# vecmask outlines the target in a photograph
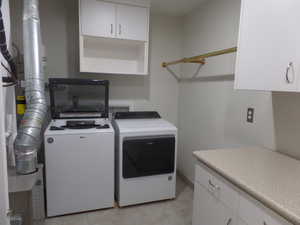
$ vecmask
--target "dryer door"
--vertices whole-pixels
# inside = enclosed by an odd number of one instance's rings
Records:
[[[149,137],[133,137],[127,138],[123,140],[123,178],[129,178],[147,176],[172,173],[174,172],[175,164],[175,136],[151,136]]]

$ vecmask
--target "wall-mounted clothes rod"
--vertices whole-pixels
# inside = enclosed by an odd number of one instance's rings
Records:
[[[179,60],[168,62],[164,62],[162,63],[162,67],[166,67],[170,65],[173,65],[181,63],[194,63],[205,64],[205,59],[211,57],[227,54],[232,53],[237,51],[237,47],[232,47],[234,48],[230,48],[216,51],[207,53],[201,55],[195,56],[188,58],[184,58]]]

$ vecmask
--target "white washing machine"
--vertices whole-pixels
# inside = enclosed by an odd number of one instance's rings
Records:
[[[50,217],[93,210],[97,209],[113,207],[114,203],[114,130],[109,122],[105,123],[111,127],[103,129],[92,128],[86,129],[51,130],[51,127],[63,127],[67,120],[56,120],[51,122],[45,133],[45,161],[46,183],[47,209],[47,216]],[[96,120],[97,125],[104,121]]]
[[[114,207],[114,144],[115,133],[111,124],[107,118],[108,112],[108,81],[73,79],[51,79],[49,85],[50,89],[52,121],[47,128],[44,135],[45,151],[46,202],[47,210],[47,216],[50,217],[81,212],[105,208]]]
[[[115,147],[116,151],[116,176],[116,198],[120,207],[125,206],[176,198],[176,166],[177,144],[177,128],[170,123],[160,118],[157,112],[126,112],[116,114],[113,124],[116,132],[116,143]]]

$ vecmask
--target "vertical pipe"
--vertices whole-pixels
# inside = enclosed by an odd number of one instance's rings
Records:
[[[16,164],[16,169],[19,174],[28,174],[36,171],[37,165],[37,151],[39,150],[41,142],[41,134],[47,111],[47,107],[44,88],[44,73],[42,64],[41,47],[41,39],[40,22],[38,4],[38,0],[24,0],[23,21],[23,36],[24,54],[25,76],[25,81],[26,85],[25,89],[27,104],[27,109],[21,122],[17,137],[14,144],[15,148]]]

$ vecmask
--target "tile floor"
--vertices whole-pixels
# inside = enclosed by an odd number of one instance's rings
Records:
[[[118,208],[103,210],[67,216],[53,218],[45,220],[45,225],[192,225],[192,218],[193,192],[192,188],[185,183],[182,179],[178,178],[177,181],[177,198],[174,200],[152,203],[118,209]]]

